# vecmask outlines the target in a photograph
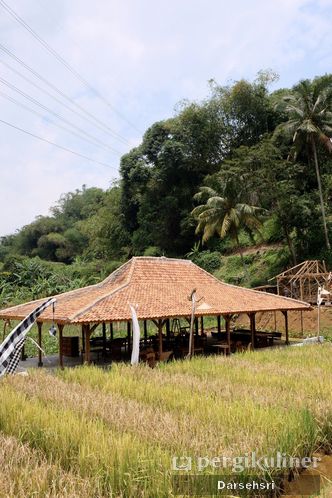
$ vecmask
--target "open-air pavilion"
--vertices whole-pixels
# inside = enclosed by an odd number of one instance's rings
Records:
[[[197,302],[195,313],[194,342],[193,351],[205,352],[204,318],[215,317],[216,328],[214,333],[218,350],[230,352],[233,343],[250,346],[251,350],[260,345],[270,344],[256,328],[255,316],[257,312],[279,312],[283,314],[285,327],[285,343],[289,344],[288,329],[288,313],[294,311],[304,311],[311,308],[307,303],[281,296],[261,292],[224,283],[188,260],[174,259],[162,257],[134,257],[100,283],[57,295],[54,313],[49,307],[39,318],[37,323],[39,344],[42,345],[43,324],[55,322],[58,329],[59,351],[59,365],[64,366],[64,356],[72,356],[75,349],[78,355],[79,341],[78,336],[74,338],[65,336],[66,325],[76,325],[81,334],[81,350],[84,361],[90,364],[91,352],[99,350],[103,353],[121,357],[123,349],[129,356],[131,348],[131,317],[130,304],[136,307],[138,319],[143,323],[144,337],[141,342],[142,350],[154,350],[157,360],[167,359],[170,352],[188,351],[188,327],[181,326],[186,319],[189,323],[192,311],[191,294],[195,289]],[[0,310],[0,317],[3,321],[22,319],[30,313],[43,299]],[[251,327],[246,331],[233,331],[231,325],[232,318],[240,314],[247,314]],[[126,332],[124,338],[114,337],[114,323],[126,322]],[[148,322],[153,323],[157,334],[151,338],[148,334]],[[102,333],[100,337],[93,337],[99,327]],[[42,365],[41,353],[39,353],[39,364]],[[274,341],[270,335],[267,339]]]

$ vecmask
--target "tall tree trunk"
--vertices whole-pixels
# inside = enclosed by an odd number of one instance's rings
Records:
[[[321,184],[321,180],[318,161],[316,145],[314,136],[312,136],[311,139],[313,153],[315,165],[317,180],[320,199],[321,208],[323,223],[325,239],[327,249],[330,250],[331,248],[328,233],[326,219],[324,203],[322,188]]]

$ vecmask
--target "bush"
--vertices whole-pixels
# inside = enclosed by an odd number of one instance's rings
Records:
[[[217,252],[203,251],[203,252],[196,254],[192,259],[193,262],[205,270],[211,273],[218,269],[220,269],[219,268],[221,264],[221,257],[219,252]]]
[[[150,246],[145,249],[143,254],[144,256],[157,257],[162,255],[161,249],[155,246]]]

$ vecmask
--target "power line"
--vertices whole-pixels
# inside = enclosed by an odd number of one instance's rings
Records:
[[[34,114],[42,119],[46,118],[40,113],[22,103],[5,93],[0,91],[0,96],[20,107]],[[55,122],[51,120],[51,123],[55,126],[67,132],[68,132],[82,140],[86,141],[86,142],[98,147],[102,147],[99,144],[86,138],[79,133],[74,132],[74,131]]]
[[[6,80],[0,77],[0,82],[21,95],[28,100],[39,107],[48,112],[67,124],[93,140],[96,143],[111,151],[116,154],[121,155],[121,153],[115,149],[109,146],[94,136],[72,123],[61,115],[57,113],[40,102],[34,98],[24,92],[17,87]]]
[[[108,133],[114,138],[122,142],[127,145],[130,145],[130,142],[119,134],[111,129],[108,125],[104,123],[70,97],[52,83],[45,78],[22,60],[6,47],[0,43],[0,49],[19,64],[23,66],[27,70],[37,78],[53,90],[80,110],[84,115],[84,116],[62,103],[65,107],[87,120],[95,126],[96,126],[104,132]],[[37,85],[16,70],[7,65],[11,70],[15,72],[45,93],[49,94],[48,92]],[[7,64],[3,61],[0,61],[5,65]],[[51,97],[57,100],[56,97]],[[92,118],[92,122],[90,118]]]
[[[77,71],[56,51],[41,37],[35,32],[32,27],[10,7],[4,0],[0,0],[0,5],[20,24],[52,55],[56,58],[56,60],[60,63],[88,88],[92,92],[109,107],[120,117],[125,121],[133,128],[140,133],[143,133],[120,112],[95,88]]]
[[[39,140],[54,146],[64,151],[65,151],[82,158],[86,160],[112,169],[116,169],[117,171],[117,168],[113,166],[103,162],[93,159],[78,152],[72,150],[64,146],[58,144],[26,130],[4,120],[0,119],[0,123],[4,124],[25,134],[35,138]]]

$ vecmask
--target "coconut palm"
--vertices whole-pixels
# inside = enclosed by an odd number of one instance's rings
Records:
[[[330,154],[332,151],[332,143],[330,137],[332,134],[332,82],[330,77],[324,77],[313,81],[305,80],[301,81],[294,89],[292,94],[284,96],[278,105],[285,111],[289,118],[287,122],[282,124],[281,128],[292,135],[295,148],[294,160],[304,145],[309,151],[308,160],[313,159],[315,166],[321,209],[326,246],[330,251],[330,244],[327,226],[324,202],[317,151],[317,146],[322,145]]]
[[[259,215],[263,212],[261,208],[241,202],[243,196],[243,192],[241,188],[241,179],[232,176],[225,180],[220,176],[216,182],[215,189],[207,186],[201,187],[199,193],[195,195],[194,199],[204,202],[192,210],[192,215],[197,221],[196,233],[203,233],[202,237],[203,243],[214,235],[219,235],[221,239],[229,236],[235,241],[238,247],[244,269],[246,272],[242,249],[239,240],[239,233],[241,228],[250,233],[258,230],[261,225]]]

